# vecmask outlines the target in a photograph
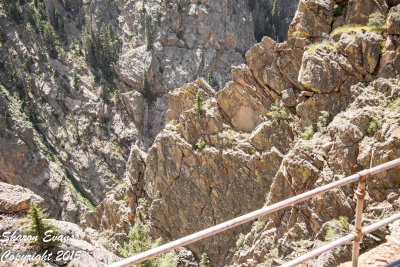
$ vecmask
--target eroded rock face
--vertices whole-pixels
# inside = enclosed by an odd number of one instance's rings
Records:
[[[318,0],[301,0],[297,11],[289,28],[288,36],[291,37],[295,36],[299,34],[305,37],[318,38],[324,33],[329,33],[331,30],[331,25],[333,18],[333,6],[336,1],[330,0],[326,1]]]
[[[400,35],[400,5],[394,6],[396,7],[391,8],[387,18],[386,24],[387,32],[388,34],[399,35]]]
[[[270,187],[270,178],[279,166],[283,154],[271,144],[268,148],[263,147],[263,143],[254,147],[249,143],[249,134],[240,135],[228,127],[223,126],[221,114],[216,106],[218,102],[212,99],[205,103],[205,110],[203,114],[199,114],[194,108],[184,111],[176,125],[171,124],[159,135],[149,152],[146,159],[145,188],[147,195],[153,200],[150,212],[150,217],[154,232],[160,234],[166,238],[177,238],[214,225],[256,208],[263,204],[265,191]],[[234,237],[249,226],[243,226],[201,242],[188,246],[198,256],[205,251],[216,266],[223,265],[227,252],[226,248],[234,244]],[[289,126],[281,122],[282,128],[290,134]],[[255,133],[254,142],[262,141],[262,137]],[[253,193],[249,194],[242,194],[247,190]],[[278,149],[284,149],[284,144]],[[263,149],[258,153],[257,148]]]
[[[342,85],[351,75],[355,73],[355,70],[346,57],[339,53],[332,53],[331,47],[325,45],[321,45],[314,50],[309,50],[304,53],[303,60],[298,79],[301,84],[308,90],[318,93],[328,93],[339,90]]]
[[[324,131],[315,133],[310,140],[295,139],[295,143],[289,150],[283,158],[282,163],[273,180],[268,197],[267,204],[275,203],[319,186],[347,176],[357,171],[389,161],[399,157],[400,152],[397,148],[399,140],[398,135],[398,106],[386,105],[398,97],[400,89],[398,80],[379,78],[367,87],[361,84],[356,85],[351,88],[352,96],[347,104],[342,102],[347,109],[335,116]],[[343,188],[321,195],[294,207],[289,211],[280,211],[254,224],[252,230],[244,237],[243,242],[232,256],[230,266],[250,266],[256,263],[264,262],[265,255],[271,254],[271,247],[276,248],[280,258],[284,257],[285,261],[298,257],[299,253],[304,254],[306,247],[319,246],[329,239],[328,231],[334,230],[336,234],[342,235],[349,231],[338,226],[338,216],[347,216],[347,221],[351,222],[354,215],[355,201],[351,198],[352,188]],[[399,203],[398,174],[399,169],[396,168],[370,178],[367,183],[368,199],[366,211],[368,220],[386,217],[397,212]],[[351,256],[348,248],[343,249],[310,261],[310,266],[327,266],[348,260]],[[376,244],[373,240],[365,238],[364,243],[371,245]],[[385,234],[378,234],[379,238]],[[276,260],[282,264],[284,261]],[[376,127],[370,125],[382,125]]]
[[[370,15],[377,12],[380,13],[386,17],[388,10],[388,6],[386,0],[350,0],[347,6],[346,18],[345,20],[346,24],[359,25],[367,25],[368,21]]]

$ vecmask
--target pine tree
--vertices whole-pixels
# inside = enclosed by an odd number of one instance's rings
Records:
[[[57,44],[58,46],[57,36],[55,31],[50,22],[47,22],[44,27],[43,34],[43,38],[44,44],[48,52],[50,57],[55,59],[58,56],[57,51]]]
[[[60,243],[57,241],[52,241],[44,240],[45,237],[52,236],[56,236],[59,229],[55,226],[49,222],[44,220],[48,217],[48,214],[44,213],[41,209],[37,208],[33,202],[28,213],[28,218],[31,222],[26,234],[37,238],[36,240],[31,242],[38,245],[42,248],[51,247],[58,245]]]
[[[203,105],[204,107],[203,99],[199,91],[197,91],[195,99],[195,103],[194,106],[197,112],[200,114],[204,112]]]
[[[278,0],[275,0],[273,6],[271,13],[271,19],[272,25],[274,29],[272,32],[273,39],[278,40],[279,37],[282,29],[282,23],[279,8]]]
[[[55,8],[54,13],[54,27],[56,31],[60,33],[61,36],[64,36],[64,23],[62,18],[57,8],[56,10]]]
[[[73,76],[73,87],[75,90],[79,90],[80,88],[80,80],[78,76],[77,75],[76,71],[74,69]]]
[[[7,15],[14,21],[18,23],[22,22],[23,18],[23,17],[18,9],[19,8],[15,5],[11,3],[8,6],[8,10]]]
[[[162,239],[160,238],[153,241],[152,237],[148,236],[150,231],[149,226],[144,223],[141,218],[137,217],[137,220],[135,224],[131,229],[129,233],[129,244],[125,243],[121,250],[121,254],[125,257],[129,257],[137,254],[151,249],[161,245]],[[167,267],[177,267],[177,261],[168,254],[164,255],[156,258],[149,259],[141,263],[134,265],[137,267],[156,267],[160,266]]]
[[[82,36],[83,46],[85,53],[85,58],[88,63],[93,67],[97,65],[96,60],[96,56],[95,41],[94,34],[92,30],[89,26],[85,26],[87,27],[83,27]]]
[[[142,5],[141,12],[145,13],[146,11],[145,4],[145,0],[142,0]]]
[[[152,48],[152,42],[151,25],[151,18],[146,12],[145,17],[145,32],[146,42],[147,50],[151,50]]]

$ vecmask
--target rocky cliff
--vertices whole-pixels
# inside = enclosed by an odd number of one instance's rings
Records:
[[[150,205],[146,217],[152,236],[172,240],[347,176],[355,172],[399,157],[400,126],[399,2],[386,0],[336,1],[301,0],[295,13],[296,1],[281,1],[280,10],[283,17],[294,18],[289,28],[287,41],[279,43],[268,37],[259,38],[266,30],[265,15],[272,10],[273,1],[67,1],[3,3],[0,21],[1,28],[0,117],[0,180],[28,188],[43,199],[42,204],[54,218],[80,223],[84,231],[95,231],[103,247],[120,256],[120,245],[128,241],[129,228],[136,222],[139,199],[146,199]],[[212,266],[245,266],[286,261],[347,231],[354,217],[353,187],[348,186],[289,209],[188,246],[198,260],[202,253],[207,253]],[[399,169],[394,169],[369,180],[366,216],[369,222],[399,210]],[[349,259],[348,246],[315,259],[315,266],[334,266]],[[365,239],[364,247],[369,248],[383,239],[385,230]]]

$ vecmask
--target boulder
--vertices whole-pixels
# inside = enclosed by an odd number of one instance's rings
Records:
[[[267,151],[274,147],[275,147],[284,154],[286,153],[292,142],[294,138],[293,133],[291,128],[288,123],[282,120],[281,121],[271,120],[261,124],[254,130],[250,136],[249,142],[255,147],[259,150],[263,151]]]
[[[281,73],[296,87],[300,89],[304,87],[298,82],[298,76],[302,63],[302,59],[305,47],[310,44],[309,40],[305,38],[301,38],[291,37],[287,41],[283,43],[278,45],[277,50],[279,54],[279,57],[277,61],[277,64]]]
[[[346,16],[345,20],[346,24],[359,25],[367,25],[370,15],[377,12],[382,14],[385,18],[388,12],[388,6],[385,0],[349,0],[347,7]]]
[[[378,74],[380,77],[389,78],[393,78],[398,77],[396,76],[400,74],[400,49],[398,48],[394,51],[388,51],[382,55],[380,61],[379,66],[379,70]]]
[[[277,48],[277,43],[269,37],[264,37],[261,42],[251,47],[246,54],[246,60],[254,76],[260,85],[262,85],[267,94],[271,94],[269,91],[272,89],[276,94],[280,95],[282,90],[291,86],[289,80],[281,74],[278,66],[277,62],[279,55],[276,50]]]
[[[218,104],[223,112],[223,114],[227,116],[235,129],[242,131],[251,132],[257,125],[261,123],[268,112],[268,108],[273,101],[271,95],[266,94],[265,91],[258,81],[249,67],[245,65],[242,65],[232,68],[233,80],[227,84],[221,91],[217,93],[216,98]],[[269,92],[273,92],[270,89]]]
[[[198,92],[200,93],[204,101],[215,94],[214,90],[204,79],[200,78],[195,81],[196,82],[186,84],[181,87],[174,90],[169,93],[168,102],[169,107],[167,111],[167,122],[170,122],[172,120],[178,120],[181,113],[193,107],[195,102],[196,94]]]
[[[400,5],[394,6],[396,7],[391,8],[386,21],[387,34],[398,35],[400,35]]]
[[[292,22],[289,27],[288,36],[289,38],[299,35],[306,37],[316,38],[320,37],[324,33],[330,33],[333,16],[333,8],[335,1],[331,0],[323,1],[325,0],[300,0],[298,9]]]
[[[360,74],[364,75],[373,74],[379,62],[381,52],[380,52],[383,39],[381,35],[371,32],[357,32],[354,36],[344,33],[341,37],[338,43],[340,48],[340,52],[344,54],[348,60]]]
[[[13,213],[26,212],[30,207],[32,202],[39,206],[43,203],[43,199],[39,196],[34,193],[30,190],[20,186],[16,185],[11,185],[6,183],[0,182],[0,213]]]
[[[318,93],[327,93],[340,90],[340,88],[346,80],[351,78],[351,75],[356,75],[354,67],[351,65],[346,57],[339,53],[332,51],[332,47],[326,44],[320,44],[317,48],[308,50],[304,53],[302,65],[299,74],[299,81],[305,89]]]

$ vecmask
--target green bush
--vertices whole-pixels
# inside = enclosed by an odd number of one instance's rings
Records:
[[[367,133],[370,136],[376,135],[374,134],[379,131],[382,125],[382,123],[379,119],[374,117],[375,118],[372,118],[368,126]]]
[[[302,134],[301,137],[306,140],[307,140],[311,139],[314,134],[315,133],[314,128],[311,124],[310,126],[308,126]]]
[[[272,118],[277,120],[277,121],[290,119],[292,118],[281,106],[280,108],[279,102],[275,102],[275,104],[271,106],[271,110],[268,114],[268,116],[272,117]]]
[[[335,4],[333,8],[333,15],[336,17],[338,17],[342,15],[343,11],[343,7],[339,6],[340,5]]]
[[[206,253],[203,253],[201,256],[201,258],[199,266],[202,267],[210,267],[210,261]]]
[[[317,131],[321,133],[324,133],[329,122],[329,112],[325,111],[321,111],[321,116],[319,116],[317,124]]]
[[[204,148],[205,148],[205,144],[204,140],[203,140],[200,138],[199,137],[195,145],[195,149],[199,149],[200,150]]]
[[[140,218],[142,216],[138,216],[137,222],[131,229],[129,233],[129,243],[125,243],[121,250],[121,254],[125,257],[129,257],[151,249],[160,246],[162,242],[161,238],[154,240],[149,235],[150,230],[148,225],[144,224]],[[175,260],[171,254],[163,254],[165,255],[155,258],[149,259],[134,266],[141,267],[159,267],[157,266],[173,267],[177,266],[177,260]]]
[[[370,26],[371,27],[373,31],[375,31],[379,33],[383,33],[386,29],[386,25],[384,16],[379,12],[378,12],[371,14],[368,21],[368,26]]]

